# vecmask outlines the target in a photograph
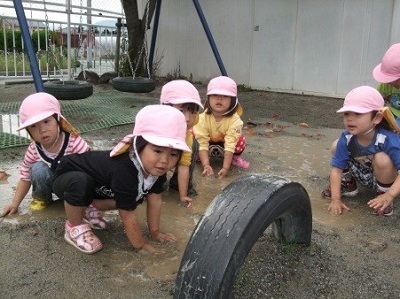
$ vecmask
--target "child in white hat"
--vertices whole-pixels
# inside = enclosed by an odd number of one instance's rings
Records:
[[[31,210],[43,210],[52,200],[52,182],[55,170],[60,160],[63,156],[75,153],[82,153],[89,150],[87,143],[81,138],[78,132],[65,118],[61,113],[61,107],[59,101],[51,95],[40,91],[25,98],[20,107],[19,114],[20,125],[18,130],[26,129],[33,141],[28,147],[25,153],[24,159],[20,167],[20,179],[16,188],[15,194],[11,203],[4,207],[3,215],[16,213],[21,203],[32,186],[32,195],[33,199],[30,204]]]
[[[192,129],[199,119],[199,110],[203,108],[199,93],[195,86],[186,80],[173,80],[164,85],[161,90],[160,103],[166,105],[170,105],[182,112],[185,117],[187,126],[186,137],[186,143],[193,152],[184,152],[169,182],[169,188],[174,189],[179,191],[180,201],[187,204],[187,208],[191,206],[193,201],[192,197],[197,195],[197,193],[193,186],[193,172],[196,164],[196,160],[199,146],[197,141],[194,139]]]
[[[204,168],[202,174],[209,177],[215,173],[210,163],[209,156],[223,157],[223,163],[221,169],[217,172],[218,178],[223,178],[228,172],[232,164],[233,165],[240,168],[246,169],[250,166],[249,162],[243,159],[241,155],[245,149],[246,141],[242,131],[243,127],[243,122],[240,117],[243,111],[237,97],[237,86],[234,80],[225,76],[219,76],[210,81],[207,88],[207,99],[205,105],[205,111],[200,114],[199,121],[194,127],[195,137],[199,143],[199,157]]]
[[[393,214],[393,201],[400,193],[400,140],[398,135],[392,131],[383,115],[384,107],[384,99],[376,89],[368,86],[360,86],[349,92],[345,98],[343,107],[336,112],[343,113],[343,121],[346,128],[338,139],[334,143],[332,147],[333,156],[331,161],[330,186],[322,192],[323,197],[331,197],[331,202],[328,209],[335,215],[341,214],[343,210],[351,210],[342,200],[343,195],[356,195],[358,191],[355,179],[363,185],[377,191],[374,199],[368,201],[368,205],[375,210],[376,215],[389,216]]]
[[[111,151],[94,151],[77,155],[70,155],[62,158],[60,164],[57,169],[53,187],[54,192],[63,200],[67,218],[64,239],[70,244],[85,253],[92,254],[102,249],[102,244],[89,225],[84,223],[83,213],[88,206],[92,204],[101,211],[117,209],[123,224],[124,230],[132,246],[138,250],[144,249],[152,253],[162,252],[144,240],[140,226],[134,212],[137,206],[146,199],[147,205],[147,221],[150,234],[153,240],[160,242],[177,240],[173,234],[160,232],[161,200],[161,194],[166,177],[166,173],[177,165],[183,151],[191,152],[185,142],[186,126],[184,115],[176,109],[165,105],[149,105],[139,111],[136,117],[133,133],[127,136]]]

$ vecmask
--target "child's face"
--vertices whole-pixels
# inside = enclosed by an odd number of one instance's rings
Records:
[[[230,96],[220,95],[209,95],[208,102],[209,100],[209,104],[212,110],[212,113],[215,114],[221,115],[227,112],[228,111],[231,104],[231,98]]]
[[[53,146],[58,137],[59,133],[59,126],[57,120],[52,116],[49,117],[32,125],[31,125],[26,128],[29,132],[33,140],[39,143],[46,148]]]
[[[193,127],[195,122],[198,111],[198,106],[194,104],[190,105],[186,104],[174,104],[173,107],[179,110],[184,114],[186,121],[187,127],[188,129]]]
[[[162,176],[170,170],[175,167],[180,157],[180,151],[178,150],[167,147],[162,147],[154,145],[149,143],[144,147],[143,151],[139,154],[144,168],[146,172],[154,176]]]
[[[343,121],[346,129],[353,135],[361,135],[371,130],[375,125],[379,124],[382,119],[382,114],[378,113],[375,117],[372,118],[372,112],[365,113],[345,112],[343,115]]]

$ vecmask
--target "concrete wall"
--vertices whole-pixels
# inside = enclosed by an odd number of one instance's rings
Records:
[[[400,42],[400,0],[204,0],[199,1],[228,74],[238,83],[260,89],[341,97],[354,87],[361,85],[376,86],[371,73],[374,66],[379,63],[382,56],[392,43]],[[206,81],[221,74],[192,1],[184,0],[162,1],[160,22],[156,45],[158,54],[163,56],[159,75],[182,75],[195,80]]]

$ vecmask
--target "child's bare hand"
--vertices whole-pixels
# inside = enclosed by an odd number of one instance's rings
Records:
[[[202,173],[203,176],[210,176],[214,174],[214,172],[211,166],[210,165],[206,165],[205,167],[204,165],[204,169]]]
[[[229,169],[223,168],[218,172],[218,178],[220,179],[224,177],[225,177],[228,172],[228,170]]]
[[[170,233],[164,233],[158,232],[156,236],[152,236],[153,240],[157,241],[158,242],[164,243],[165,242],[174,242],[178,239],[172,234]]]
[[[394,198],[387,192],[383,194],[382,194],[371,200],[367,203],[369,207],[374,209],[378,211],[379,212],[383,212],[385,208],[389,206],[392,202]]]
[[[188,196],[185,196],[181,198],[180,199],[181,202],[186,204],[186,207],[191,207],[193,202],[193,199]]]
[[[143,250],[149,252],[149,253],[157,255],[165,253],[165,251],[161,249],[155,247],[147,243],[146,242],[140,250]]]
[[[15,206],[11,204],[8,205],[4,207],[2,215],[5,216],[11,214],[17,213],[18,211],[18,206]]]
[[[348,211],[351,209],[345,205],[341,200],[332,200],[328,208],[328,211],[331,211],[334,215],[338,215],[342,214],[343,210],[344,209]]]

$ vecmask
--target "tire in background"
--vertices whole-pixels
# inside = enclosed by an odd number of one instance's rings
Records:
[[[79,81],[75,80],[73,81],[50,81],[43,84],[45,92],[51,94],[59,100],[78,100],[87,98],[93,94],[93,84],[83,81]]]
[[[156,84],[155,80],[149,78],[139,77],[131,78],[133,77],[117,77],[112,80],[112,84],[113,88],[119,91],[125,92],[136,93],[147,93],[152,91],[155,90]]]
[[[197,225],[189,241],[182,259],[175,286],[174,298],[228,298],[233,286],[234,280],[244,260],[256,242],[270,224],[274,223],[274,234],[282,242],[310,245],[312,228],[312,218],[311,205],[308,194],[302,185],[280,177],[261,174],[250,174],[229,184],[210,204]]]

